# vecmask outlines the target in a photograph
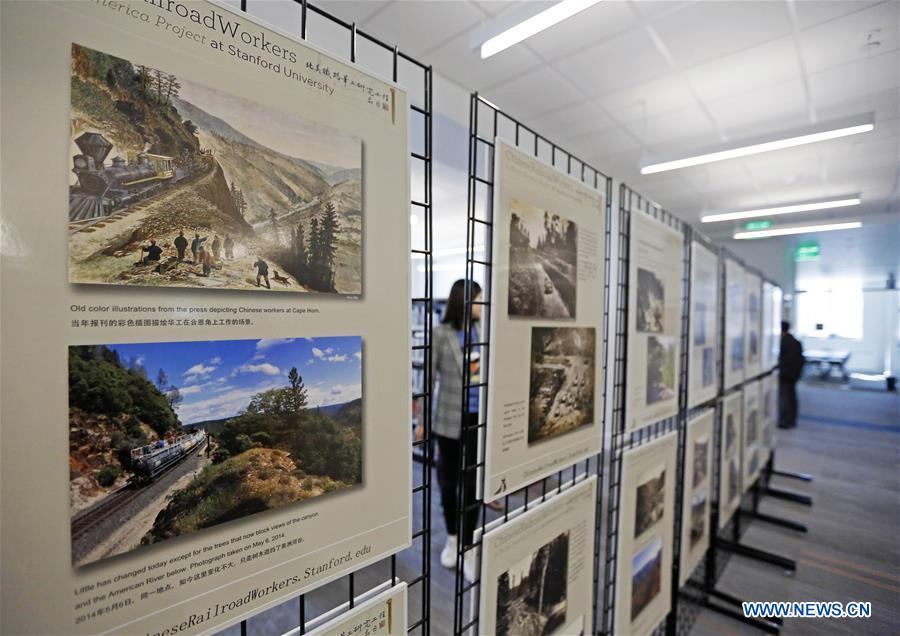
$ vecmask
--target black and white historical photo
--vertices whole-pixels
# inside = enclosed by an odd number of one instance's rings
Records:
[[[693,549],[700,541],[704,536],[707,505],[707,494],[705,490],[699,492],[694,495],[691,501],[690,522],[690,547]]]
[[[528,443],[531,444],[569,432],[583,426],[591,424],[594,420],[595,386],[595,329],[570,327],[534,327],[531,331],[531,342]]]
[[[565,623],[567,611],[567,596],[569,549],[569,531],[558,535],[549,542],[498,576],[497,583],[496,636],[541,636],[551,634]]]
[[[705,387],[711,386],[715,381],[715,352],[713,347],[704,347],[702,353],[702,386]]]
[[[692,318],[692,322],[694,334],[693,345],[700,346],[705,345],[707,340],[706,333],[706,319],[708,308],[704,302],[696,301],[694,304],[694,314]]]
[[[726,449],[725,454],[727,456],[733,452],[736,435],[736,427],[733,413],[727,413],[725,420],[725,445]]]
[[[744,369],[744,337],[743,334],[735,336],[731,339],[731,371],[740,371]]]
[[[646,404],[650,404],[675,398],[676,372],[676,337],[657,335],[650,335],[647,340],[647,351]]]
[[[757,442],[758,436],[758,412],[754,407],[748,411],[745,421],[746,433],[746,444],[748,448]]]
[[[556,212],[540,209],[514,198],[510,205],[508,313],[512,316],[563,319],[576,317],[577,280],[577,225]]]
[[[661,588],[662,560],[662,540],[661,536],[656,536],[632,558],[632,583],[631,620],[634,621],[647,606],[659,595]]]
[[[637,291],[636,328],[638,332],[653,333],[662,333],[664,329],[665,301],[665,289],[663,281],[653,271],[639,267],[637,267]]]
[[[705,438],[694,442],[693,447],[693,474],[692,487],[696,488],[707,478],[709,450],[709,439]]]
[[[636,492],[635,515],[635,525],[634,538],[638,538],[663,518],[665,511],[665,487],[666,475],[665,466],[661,465],[658,472],[638,486]]]
[[[736,456],[729,460],[728,475],[728,502],[732,501],[739,494],[740,478],[738,463],[740,459]]]

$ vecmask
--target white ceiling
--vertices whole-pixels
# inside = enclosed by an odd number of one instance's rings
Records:
[[[467,0],[381,0],[349,2],[325,0],[319,5],[385,40],[399,43],[404,51],[434,65],[435,71],[468,90],[476,91],[614,177],[623,180],[690,222],[702,213],[861,192],[865,203],[854,215],[897,213],[898,168],[900,164],[898,34],[900,2],[811,0],[655,2],[607,0],[486,61],[472,47],[472,32],[509,12],[523,12],[522,3]],[[736,160],[642,177],[638,170],[643,159],[698,149],[720,143],[870,111],[877,113],[874,133]],[[713,236],[726,237],[735,227],[727,223],[708,228]],[[553,2],[529,2],[525,12],[536,13]],[[830,213],[810,213],[802,220],[827,218]],[[864,46],[870,36],[879,46]]]

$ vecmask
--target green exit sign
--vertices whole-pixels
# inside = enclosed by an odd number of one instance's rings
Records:
[[[762,230],[771,227],[772,222],[768,220],[764,220],[762,221],[755,221],[747,222],[744,226],[745,230]]]
[[[820,249],[817,241],[809,241],[798,244],[795,249],[795,261],[802,261],[817,260],[820,256]]]

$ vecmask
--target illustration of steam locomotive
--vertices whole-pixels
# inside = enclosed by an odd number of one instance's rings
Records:
[[[78,179],[78,185],[70,187],[69,208],[69,221],[79,221],[107,216],[117,209],[154,194],[184,177],[183,171],[176,168],[173,157],[142,152],[130,163],[120,156],[114,157],[108,167],[105,162],[113,146],[102,134],[95,132],[85,132],[74,141],[81,152],[73,157],[73,171]]]
[[[168,468],[179,462],[195,450],[200,448],[207,439],[206,431],[199,430],[192,433],[183,435],[171,441],[162,440],[131,450],[131,464],[136,477],[135,481],[139,484],[149,483]]]

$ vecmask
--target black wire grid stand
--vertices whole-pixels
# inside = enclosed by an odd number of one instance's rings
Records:
[[[410,160],[411,190],[410,211],[422,218],[421,235],[412,237],[411,257],[424,263],[422,296],[412,298],[412,309],[418,309],[424,318],[424,333],[411,345],[412,357],[421,361],[425,380],[411,394],[413,402],[417,403],[425,439],[412,441],[412,453],[421,456],[423,467],[431,464],[431,338],[433,293],[432,280],[433,253],[432,234],[432,139],[433,111],[432,68],[377,38],[357,28],[355,22],[348,22],[304,0],[293,0],[299,20],[299,38],[315,42],[317,32],[325,36],[346,38],[347,49],[331,52],[352,63],[402,84],[407,88],[410,99],[410,129],[421,133],[421,144],[411,145]],[[430,548],[431,472],[424,467],[418,480],[414,474],[412,494],[413,508],[421,511],[421,522],[413,525],[412,546],[404,551],[402,569],[413,563],[419,567],[419,573],[408,580],[408,633],[429,636],[431,627]],[[311,619],[342,608],[353,608],[359,597],[375,590],[378,586],[364,585],[356,573],[352,572],[327,586],[346,585],[348,601],[336,608],[322,607],[325,603],[318,598],[310,598],[318,589],[284,602],[297,604],[296,627],[300,634],[304,634]],[[392,585],[398,583],[398,555],[394,554],[368,567],[382,569],[387,561]],[[240,622],[240,636],[246,636],[251,618]],[[241,0],[240,11],[248,12],[248,0]],[[282,24],[285,30],[297,33],[291,26]]]
[[[477,421],[469,423],[463,414],[460,457],[460,486],[457,493],[459,528],[463,527],[467,513],[478,510],[475,536],[471,545],[458,544],[455,590],[453,635],[478,635],[480,612],[480,549],[490,514],[481,500],[465,501],[465,477],[474,472],[480,483],[480,492],[484,492],[484,459],[482,451],[474,463],[467,462],[466,445],[478,439],[480,450],[484,448],[488,394],[488,375],[491,370],[490,319],[493,299],[491,286],[493,262],[492,257],[494,219],[494,161],[495,139],[503,139],[599,192],[605,196],[604,310],[602,359],[604,386],[602,390],[605,406],[609,315],[612,179],[474,92],[470,98],[466,273],[462,413],[466,413],[469,390],[481,390],[481,408]],[[526,511],[541,503],[568,484],[574,485],[596,474],[598,478],[595,524],[593,566],[593,589],[597,590],[599,575],[603,451],[596,455],[580,461],[502,498],[502,511],[494,515],[502,524],[509,521],[511,511],[521,507]],[[480,306],[484,309],[482,331],[476,343],[472,338],[473,306]],[[476,577],[473,582],[465,581],[463,563],[470,551],[475,553]],[[480,352],[480,378],[474,383],[468,373],[475,348]],[[484,285],[480,301],[474,298],[471,283],[480,272]],[[593,602],[594,625],[599,620],[596,593]],[[604,436],[605,417],[599,435]]]
[[[621,508],[623,454],[627,451],[640,446],[677,430],[680,438],[683,426],[686,392],[684,375],[688,360],[686,349],[687,330],[683,322],[681,333],[681,356],[679,360],[679,413],[627,433],[625,433],[625,420],[627,397],[628,307],[631,225],[632,214],[644,214],[685,235],[685,225],[678,219],[625,184],[620,184],[619,193],[618,254],[618,278],[616,288],[615,352],[612,421],[610,443],[605,544],[605,576],[602,594],[603,604],[602,622],[598,623],[596,632],[606,635],[613,634],[615,625],[616,573],[618,562],[618,530]],[[680,505],[675,505],[675,548],[680,544],[679,531]],[[683,443],[679,440],[678,474],[676,484],[680,483],[683,467]],[[666,619],[653,631],[660,634],[670,629]],[[680,555],[673,550],[673,572],[676,576]],[[682,287],[682,320],[685,312],[687,286]],[[689,242],[685,237],[683,259],[689,257]],[[677,586],[677,579],[672,583],[673,591]]]

